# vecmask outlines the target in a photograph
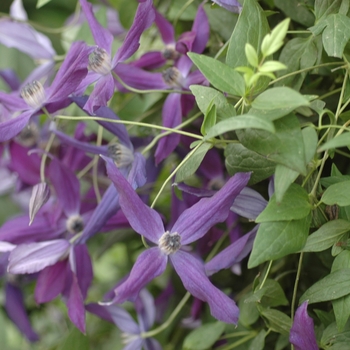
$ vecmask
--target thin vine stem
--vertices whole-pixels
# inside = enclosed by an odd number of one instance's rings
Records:
[[[294,312],[295,308],[297,291],[301,273],[301,269],[303,260],[303,256],[304,254],[302,251],[300,254],[297,272],[293,290],[293,293],[291,307],[291,319],[293,324],[294,316]]]
[[[96,159],[93,164],[93,170],[92,168],[93,176],[92,180],[93,182],[93,186],[97,201],[97,203],[100,203],[102,199],[102,198],[98,184],[98,163],[99,155],[95,155],[94,157],[94,161]],[[103,132],[103,127],[99,125],[98,130],[97,136],[96,145],[99,146],[102,144]]]
[[[175,19],[174,18],[173,27],[176,27],[176,25],[181,16],[184,12],[194,1],[195,0],[188,0],[179,11]]]
[[[269,264],[264,277],[262,282],[259,288],[260,291],[263,287],[265,283],[270,272],[272,266],[273,260],[271,260],[270,259]]]

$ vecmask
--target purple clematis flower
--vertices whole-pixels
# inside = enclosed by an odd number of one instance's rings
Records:
[[[308,301],[306,301],[300,305],[296,311],[294,321],[290,331],[289,342],[295,346],[295,350],[306,350],[304,349],[313,350],[318,350],[319,348],[317,344],[314,328],[313,318],[309,317],[307,311]]]
[[[111,59],[111,52],[113,39],[113,35],[106,29],[99,24],[95,17],[92,9],[92,5],[85,0],[79,0],[91,29],[95,42],[98,46],[90,56],[89,61],[89,65],[90,71],[88,75],[81,85],[81,89],[85,89],[90,83],[96,82],[94,89],[84,107],[92,115],[95,110],[102,106],[106,106],[113,94],[115,87],[115,83],[112,71],[116,68],[119,63],[128,59],[137,51],[141,34],[153,23],[155,17],[152,4],[152,0],[147,0],[139,3],[134,21],[122,45],[117,51],[114,57]]]
[[[44,106],[50,112],[54,112],[70,104],[68,96],[74,92],[87,73],[88,55],[91,50],[82,42],[76,42],[71,47],[64,61],[50,87],[45,89],[39,81],[35,81],[27,85],[22,89],[21,94],[22,98],[13,94],[7,94],[0,91],[0,101],[8,110],[12,112],[12,115],[0,121],[0,142],[9,140],[18,134],[28,123],[31,117],[39,113]],[[17,111],[21,111],[19,115],[16,116]]]
[[[164,271],[169,258],[180,277],[186,289],[194,296],[201,300],[208,302],[212,315],[219,320],[228,323],[237,323],[239,312],[235,302],[213,285],[206,275],[203,262],[181,248],[204,236],[211,227],[217,223],[224,221],[228,215],[230,207],[235,198],[248,182],[250,177],[250,173],[238,173],[228,181],[220,191],[210,198],[204,198],[182,213],[169,232],[165,230],[161,217],[156,211],[145,205],[111,160],[105,157],[108,174],[118,190],[120,205],[124,213],[133,229],[155,245],[154,247],[148,249],[139,256],[126,281],[115,289],[115,297],[111,303],[122,303],[128,300],[136,300],[140,291],[145,285]]]
[[[240,13],[242,9],[242,5],[236,0],[212,0],[212,2],[213,2],[224,8],[229,11],[235,13]]]

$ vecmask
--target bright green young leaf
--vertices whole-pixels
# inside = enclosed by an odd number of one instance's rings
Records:
[[[271,33],[266,35],[263,40],[261,46],[261,51],[263,55],[263,57],[266,57],[271,55],[276,52],[282,47],[285,36],[286,36],[290,20],[291,19],[287,18],[276,26],[271,32]]]
[[[190,88],[191,91],[194,95],[198,106],[202,113],[205,114],[210,104],[213,103],[216,105],[217,116],[219,120],[225,119],[237,115],[234,106],[229,103],[223,93],[215,89],[209,87],[197,85],[191,85]]]
[[[245,86],[243,77],[235,70],[231,67],[213,58],[203,55],[196,54],[191,52],[188,55],[194,63],[203,74],[215,88],[224,92],[239,96],[245,96]]]
[[[280,203],[276,202],[276,197],[274,194],[271,198],[267,206],[256,219],[257,223],[273,221],[283,221],[296,220],[301,219],[305,217],[309,214],[311,210],[311,206],[309,200],[307,192],[299,185],[295,184],[291,184],[283,197],[283,199]]]
[[[306,98],[296,91],[287,87],[277,87],[266,90],[262,93],[253,101],[252,106],[255,109],[260,110],[289,109],[293,110],[301,106],[308,106],[310,103]]]
[[[350,222],[345,220],[339,219],[337,220],[333,220],[326,223],[308,237],[306,244],[302,251],[307,252],[316,252],[325,250],[331,247],[335,243],[336,243],[341,236],[345,233],[350,230]]]
[[[226,147],[225,152],[225,164],[228,171],[231,176],[239,172],[246,172],[253,171],[250,179],[249,184],[250,185],[257,183],[267,178],[273,174],[275,169],[276,165],[275,163],[268,160],[264,157],[253,151],[249,150],[242,145],[238,143],[236,144],[230,144]]]
[[[290,114],[273,122],[276,128],[276,132],[273,134],[262,130],[252,129],[248,129],[243,131],[237,130],[236,133],[240,142],[247,148],[256,152],[266,157],[267,159],[283,165],[301,174],[306,175],[306,165],[304,156],[304,145],[299,120],[292,114]]]
[[[208,134],[207,133],[207,131],[216,124],[217,115],[216,112],[216,106],[213,102],[208,108],[208,109],[205,115],[204,114],[204,119],[201,127],[201,131],[202,135]]]
[[[328,187],[323,194],[321,199],[324,204],[331,205],[336,204],[340,206],[346,206],[350,205],[350,180],[346,181],[345,181],[334,184]]]
[[[229,131],[243,129],[251,129],[249,128],[259,129],[263,130],[269,133],[275,133],[275,128],[272,122],[264,120],[261,118],[251,115],[242,115],[240,116],[232,117],[224,120],[218,123],[211,128],[204,139],[208,140],[209,139],[225,133]]]
[[[212,148],[212,145],[208,143],[203,143],[192,155],[188,161],[180,168],[176,174],[176,182],[181,182],[192,175],[193,175],[200,165],[208,150]]]
[[[299,303],[309,300],[309,304],[337,299],[346,295],[350,294],[350,268],[343,268],[345,269],[338,270],[328,275],[311,286],[300,298]]]
[[[258,67],[259,61],[258,62],[258,57],[257,53],[255,49],[251,44],[247,43],[245,46],[245,53],[248,61],[250,65],[254,67],[254,68]]]
[[[283,165],[278,164],[276,167],[274,179],[275,194],[277,203],[281,202],[285,193],[288,189],[290,185],[294,182],[299,175],[299,173],[286,167]]]
[[[257,289],[251,296],[245,299],[245,303],[257,302],[265,307],[274,307],[282,305],[288,305],[288,301],[282,288],[278,282],[274,280],[267,279],[264,285],[261,289]]]
[[[225,330],[225,323],[221,322],[214,322],[205,324],[194,330],[189,334],[186,337],[183,345],[184,349],[195,350],[205,350],[211,347],[218,339]]]
[[[330,149],[334,148],[338,148],[348,146],[350,146],[350,132],[346,132],[336,137],[335,137],[324,144],[322,146],[318,148],[318,152],[321,152]]]
[[[288,335],[290,331],[292,324],[291,318],[284,313],[278,310],[272,309],[264,309],[261,313],[262,317],[266,320],[267,326],[277,333],[282,333],[280,334]]]
[[[267,334],[265,330],[263,328],[255,338],[254,338],[249,347],[248,350],[263,350],[265,347],[265,338]]]
[[[51,1],[52,0],[38,0],[37,3],[36,8],[38,9],[40,8]]]
[[[258,231],[248,263],[248,268],[253,268],[266,261],[278,259],[292,253],[300,251],[304,246],[309,232],[310,220],[310,215],[304,218],[299,220],[272,222],[268,222],[260,224]]]
[[[283,64],[278,61],[268,61],[264,63],[259,69],[260,72],[273,72],[275,71],[287,69],[287,67]]]

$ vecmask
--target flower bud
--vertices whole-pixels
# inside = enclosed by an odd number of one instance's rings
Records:
[[[47,184],[45,183],[39,183],[33,187],[31,196],[29,204],[29,216],[30,220],[29,225],[31,225],[33,221],[36,214],[43,205],[48,201],[50,194],[50,190]]]

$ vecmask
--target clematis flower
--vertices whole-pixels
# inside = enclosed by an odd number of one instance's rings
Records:
[[[212,284],[206,275],[203,262],[182,248],[204,236],[213,225],[226,219],[231,205],[235,198],[248,182],[250,177],[250,173],[239,173],[227,181],[223,188],[210,198],[204,198],[182,213],[170,231],[165,231],[161,216],[154,210],[144,204],[128,182],[110,159],[105,158],[108,174],[115,185],[119,194],[120,205],[132,228],[155,245],[145,251],[139,256],[126,281],[115,289],[115,297],[111,303],[122,303],[128,300],[136,300],[140,291],[145,285],[164,271],[168,261],[170,259],[184,286],[191,294],[201,300],[208,302],[212,315],[219,320],[228,323],[237,323],[239,311],[234,301]]]
[[[319,348],[317,344],[314,328],[314,324],[312,318],[308,316],[307,309],[308,301],[306,301],[300,305],[296,311],[294,321],[290,331],[289,342],[295,346],[295,350],[306,350],[304,349],[313,350],[318,350]]]
[[[114,79],[112,72],[117,66],[121,62],[125,61],[129,58],[137,51],[141,34],[154,22],[154,11],[152,5],[152,0],[147,0],[140,3],[137,10],[134,21],[122,45],[117,51],[114,57],[111,59],[111,52],[113,39],[113,35],[106,29],[99,24],[95,17],[92,9],[92,5],[85,0],[79,0],[88,22],[97,47],[90,56],[89,61],[89,65],[90,71],[88,75],[81,84],[81,89],[85,89],[90,83],[96,82],[94,89],[84,107],[92,115],[95,110],[102,106],[106,106],[113,94],[115,87]]]
[[[242,9],[242,5],[236,0],[212,0],[213,3],[215,3],[220,6],[231,12],[236,13],[240,13]]]
[[[91,50],[82,42],[75,42],[71,47],[64,61],[50,87],[46,88],[37,80],[27,85],[22,89],[21,94],[22,98],[13,94],[7,94],[0,91],[0,102],[13,114],[0,122],[0,142],[9,140],[18,134],[28,123],[31,117],[39,113],[42,108],[46,107],[49,112],[54,112],[70,104],[70,100],[68,100],[68,96],[74,92],[87,73],[88,54]],[[20,111],[19,115],[16,114]]]

